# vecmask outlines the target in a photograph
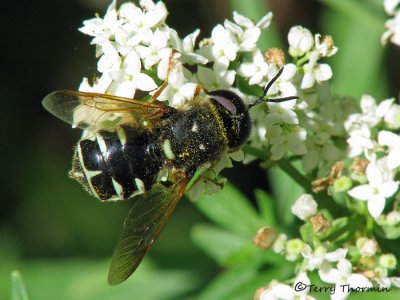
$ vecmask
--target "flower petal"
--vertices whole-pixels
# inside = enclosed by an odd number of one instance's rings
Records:
[[[327,253],[324,257],[327,260],[331,262],[335,262],[340,260],[341,259],[345,258],[345,257],[347,254],[348,250],[343,248],[338,248],[338,249],[332,252]]]
[[[348,191],[348,194],[352,197],[359,200],[366,201],[371,198],[373,194],[373,190],[372,189],[369,185],[365,184],[366,185],[360,185],[355,187]]]
[[[360,274],[352,274],[348,277],[347,282],[351,288],[372,287],[372,283],[368,280],[368,278]]]
[[[157,86],[153,79],[148,75],[143,73],[138,73],[140,74],[136,74],[134,80],[136,84],[137,88],[138,88],[143,91],[149,91],[153,90],[157,88]]]
[[[351,274],[352,272],[352,264],[347,259],[343,258],[344,259],[340,259],[337,265],[337,268],[341,275],[342,276],[346,276]]]
[[[366,174],[369,182],[372,186],[377,187],[383,182],[383,177],[381,172],[376,164],[371,162],[372,163],[369,163],[366,170]]]
[[[400,137],[399,135],[389,131],[383,130],[378,133],[378,143],[381,145],[390,146],[388,147],[396,148],[400,148]]]
[[[373,218],[378,218],[381,214],[385,206],[385,199],[383,196],[379,195],[375,195],[371,197],[368,202],[368,210]]]
[[[380,194],[387,198],[391,197],[397,190],[399,185],[399,182],[391,181],[386,181],[388,182],[384,182],[379,188],[379,190]]]

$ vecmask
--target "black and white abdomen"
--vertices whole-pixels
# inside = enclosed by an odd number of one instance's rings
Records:
[[[76,147],[70,176],[81,184],[92,194],[101,200],[113,200],[126,199],[149,190],[156,181],[163,164],[162,154],[158,149],[156,137],[152,134],[146,131],[140,131],[128,126],[121,126],[114,132],[104,131],[100,131],[91,137],[80,140]]]

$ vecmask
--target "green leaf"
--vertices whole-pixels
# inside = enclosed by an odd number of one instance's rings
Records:
[[[248,237],[252,237],[260,227],[262,227],[264,224],[258,215],[255,209],[250,203],[250,201],[231,184],[226,184],[222,191],[215,194],[202,196],[200,199],[195,202],[196,207],[200,209],[207,217],[220,226],[236,233],[242,234]]]
[[[10,299],[13,300],[29,300],[29,298],[27,290],[22,278],[20,272],[16,271],[12,271],[11,276],[11,295]]]
[[[24,263],[24,278],[29,283],[30,295],[34,296],[34,299],[47,300],[93,300],[126,299],[154,300],[163,299],[183,299],[187,294],[192,293],[200,286],[200,280],[192,271],[182,270],[157,270],[146,258],[132,277],[124,283],[115,288],[111,287],[107,284],[107,270],[109,263],[108,259],[105,261],[81,260],[38,260]],[[10,298],[13,299],[22,299],[24,298]]]
[[[239,287],[251,281],[257,274],[257,270],[245,268],[242,266],[225,271],[225,272],[217,278],[211,282],[211,284],[204,289],[202,293],[198,296],[197,300],[219,300],[224,299],[228,300],[233,299],[232,296],[233,292]],[[248,295],[251,296],[246,298],[250,300],[252,295]],[[267,278],[266,281],[267,284]]]
[[[275,209],[273,200],[269,194],[260,189],[256,189],[258,190],[255,190],[255,195],[256,199],[260,212],[260,214],[266,226],[275,227],[276,223],[275,213]]]
[[[215,227],[216,226],[205,224],[199,224],[194,227],[192,231],[192,237],[194,242],[200,247],[209,255],[221,265],[227,265],[227,259],[240,249],[247,245],[251,244],[251,239],[243,237],[223,229]],[[232,261],[231,264],[235,264]]]
[[[289,174],[286,173],[280,169],[276,168],[272,168],[268,170],[270,177],[271,187],[273,192],[275,203],[277,207],[277,215],[280,215],[279,221],[279,225],[291,225],[295,220],[294,216],[291,212],[291,207],[295,200],[304,192],[304,188],[296,183]]]

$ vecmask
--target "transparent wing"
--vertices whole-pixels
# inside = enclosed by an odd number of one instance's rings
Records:
[[[148,193],[141,195],[136,198],[126,218],[122,234],[115,248],[109,270],[108,281],[110,285],[116,285],[121,283],[127,279],[137,268],[145,255],[152,245],[165,225],[176,205],[182,196],[189,179],[185,177],[169,188],[167,188],[160,184],[155,185]]]
[[[137,100],[104,94],[83,92],[68,90],[60,90],[52,93],[46,96],[43,101],[43,106],[51,113],[60,119],[77,127],[91,131],[110,128],[120,124],[129,124],[132,126],[139,126],[142,122],[147,121],[151,123],[155,122],[172,108],[165,105],[145,102]]]

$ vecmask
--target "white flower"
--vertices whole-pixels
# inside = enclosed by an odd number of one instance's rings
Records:
[[[284,284],[280,283],[276,283],[276,284],[270,287],[264,291],[261,295],[259,299],[262,300],[290,300],[294,299],[295,294],[294,291],[291,286]]]
[[[346,257],[348,250],[343,248],[339,248],[332,252],[327,252],[327,250],[324,246],[320,246],[316,248],[313,253],[310,246],[306,245],[303,250],[302,255],[305,259],[306,262],[305,267],[307,270],[312,271],[321,267],[326,268],[326,265],[331,265],[331,263],[336,262]]]
[[[157,29],[154,33],[151,41],[149,46],[142,46],[140,45],[136,47],[136,50],[140,57],[140,58],[144,60],[144,65],[145,69],[150,69],[153,65],[158,63],[162,58],[166,57],[171,50],[167,48],[167,44],[169,40],[169,36],[168,32]]]
[[[362,113],[363,121],[367,124],[371,126],[378,124],[390,109],[394,99],[388,99],[384,100],[377,105],[375,100],[372,96],[368,95],[363,95],[360,102],[360,105]]]
[[[399,129],[400,127],[400,105],[396,104],[392,104],[390,108],[386,113],[384,116],[385,126],[386,124],[388,128],[393,129]]]
[[[394,169],[400,166],[400,136],[392,132],[383,130],[378,133],[378,143],[381,145],[387,146],[389,148],[389,152],[387,158],[388,167],[391,169]]]
[[[200,66],[198,68],[197,77],[199,82],[203,84],[208,90],[227,89],[231,87],[234,81],[236,72],[232,70],[223,69],[226,66],[218,66],[218,64],[214,64],[214,68],[212,70],[208,68]]]
[[[292,287],[288,285],[277,282],[272,282],[270,286],[260,295],[259,300],[312,300],[316,299],[308,295],[309,290],[308,286],[311,284],[310,280],[305,272],[303,272],[298,274]],[[300,286],[302,288],[298,288],[299,291],[295,288]],[[303,287],[307,288],[302,289]]]
[[[324,268],[320,269],[318,273],[322,281],[336,285],[335,294],[331,295],[331,299],[346,299],[349,293],[347,290],[342,288],[342,286],[347,285],[351,288],[363,288],[372,287],[372,283],[363,275],[355,273],[352,273],[352,267],[351,262],[343,258],[339,260],[336,268],[333,268],[329,265],[324,266]]]
[[[97,79],[95,83],[91,86],[90,86],[88,78],[83,78],[78,90],[81,91],[85,92],[98,93],[106,93],[106,92],[110,85],[112,81],[111,77],[106,74],[106,73],[101,75],[101,77]]]
[[[400,4],[400,0],[384,0],[384,6],[385,10],[389,15],[393,15],[397,6]]]
[[[383,164],[381,159],[380,163],[371,162],[367,167],[366,172],[367,178],[369,183],[367,184],[357,186],[350,190],[348,194],[355,199],[368,202],[368,209],[370,213],[375,219],[380,216],[385,206],[386,198],[390,197],[397,191],[399,183],[392,179],[392,172],[387,168],[387,164]]]
[[[328,166],[330,167],[333,163],[342,159],[344,155],[332,141],[332,137],[325,132],[320,127],[319,130],[315,135],[308,135],[305,144],[307,149],[307,153],[302,157],[302,163],[303,167],[306,172],[310,171],[318,166],[321,168]]]
[[[372,139],[371,132],[366,124],[363,124],[358,128],[351,129],[349,133],[350,136],[347,140],[348,146],[349,146],[348,151],[348,157],[354,157],[373,149],[375,148],[375,143]],[[359,118],[356,116],[349,116],[350,123],[354,118]],[[346,122],[345,125],[346,127]]]
[[[337,47],[333,45],[333,42],[332,37],[328,36],[323,36],[323,38],[320,34],[316,34],[315,37],[315,49],[319,52],[322,57],[328,57],[333,55],[338,51]]]
[[[269,69],[269,65],[265,60],[260,50],[253,51],[252,62],[242,63],[239,68],[238,74],[246,78],[248,78],[248,82],[250,85],[259,84],[265,81],[265,77],[267,76]]]
[[[293,63],[284,65],[282,74],[280,76],[270,88],[267,94],[268,96],[275,95],[279,95],[279,97],[296,96],[297,94],[297,90],[293,83],[291,82],[294,78],[296,74],[296,67]],[[275,77],[279,70],[276,65],[270,64],[270,65],[267,77],[268,77],[268,81]]]
[[[176,49],[181,52],[181,57],[180,61],[183,63],[196,64],[205,64],[209,61],[201,55],[194,52],[195,42],[201,30],[196,30],[192,33],[187,36],[182,40],[179,38],[178,34],[175,30],[170,28],[169,30],[172,47]]]
[[[103,42],[108,40],[110,36],[114,34],[117,28],[121,25],[121,21],[117,17],[116,4],[116,0],[113,0],[108,8],[106,13],[103,19],[99,17],[94,18],[83,22],[84,26],[78,29],[82,32],[86,34],[94,37],[91,43],[94,44],[102,44]]]
[[[299,26],[295,26],[290,29],[290,30],[288,34],[289,50],[290,55],[294,57],[297,57],[302,56],[312,48],[314,43],[314,39],[311,32],[307,29],[303,27]]]
[[[297,115],[293,110],[295,107],[296,103],[296,99],[292,100],[290,100],[278,103],[269,102],[267,103],[269,111],[269,113],[266,118],[267,124],[270,125],[274,125],[281,122],[288,124],[294,125],[299,123]]]
[[[373,152],[377,145],[375,140],[373,140],[370,130],[370,128],[380,123],[385,115],[389,112],[392,105],[393,99],[388,99],[383,101],[378,105],[376,105],[376,100],[372,97],[368,95],[363,95],[360,102],[361,109],[362,113],[350,114],[344,124],[344,126],[349,135],[349,137],[347,141],[349,145],[349,156],[352,157],[356,156],[364,152],[367,157],[373,157],[374,153]]]
[[[140,0],[140,5],[146,13],[145,18],[147,22],[147,25],[152,28],[164,22],[168,14],[168,12],[166,8],[164,3],[162,1],[158,1],[156,4],[151,0]]]
[[[306,89],[310,88],[314,85],[316,80],[319,83],[323,81],[329,80],[332,76],[332,72],[331,67],[327,64],[317,64],[317,59],[318,61],[320,55],[318,51],[313,51],[310,55],[309,62],[304,65],[303,64],[304,74],[301,84],[301,89]]]
[[[168,84],[162,92],[157,99],[161,101],[168,101],[171,106],[176,106],[184,104],[185,100],[193,98],[197,85],[198,84],[188,82],[184,76],[182,70],[182,66],[183,65],[179,64],[170,72],[169,77]]]
[[[295,202],[292,206],[291,209],[292,213],[299,218],[304,221],[317,213],[317,208],[318,206],[312,195],[308,194],[302,194]]]
[[[154,90],[157,86],[152,78],[148,75],[141,72],[141,64],[140,59],[138,55],[135,51],[131,51],[125,58],[123,61],[122,66],[119,70],[115,70],[109,71],[109,75],[114,81],[111,85],[110,92],[115,95],[124,97],[133,98],[134,95],[137,88],[144,91],[149,91]]]
[[[277,160],[281,159],[286,152],[289,151],[295,154],[302,155],[306,153],[306,148],[304,144],[305,139],[307,134],[305,129],[297,125],[290,127],[290,130],[283,130],[282,127],[276,125],[267,128],[267,138],[272,146],[271,149],[271,160]]]
[[[400,45],[400,11],[398,11],[395,16],[395,17],[390,19],[386,21],[385,26],[386,30],[383,34],[381,40],[382,44],[386,44],[389,39],[393,44]]]
[[[261,33],[261,29],[264,29],[268,27],[272,18],[272,13],[269,13],[266,15],[255,25],[252,20],[241,15],[234,10],[233,15],[234,23],[226,19],[224,23],[225,28],[229,31],[232,36],[232,40],[236,43],[239,48],[239,51],[247,52],[255,50],[257,42],[259,38]]]
[[[232,39],[230,34],[223,26],[219,24],[212,30],[211,41],[211,45],[208,45],[201,48],[198,51],[199,54],[205,57],[210,61],[217,61],[227,69],[229,65],[229,62],[235,60],[238,51],[238,47]]]

